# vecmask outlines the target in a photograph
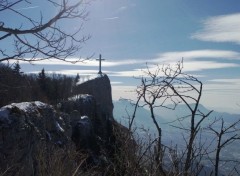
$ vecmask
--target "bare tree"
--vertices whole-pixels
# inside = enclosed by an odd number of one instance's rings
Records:
[[[77,54],[86,40],[88,40],[89,36],[80,35],[83,23],[86,19],[87,15],[86,6],[89,3],[85,0],[41,0],[41,3],[44,3],[46,9],[50,11],[56,11],[56,13],[51,17],[44,15],[44,12],[35,9],[35,14],[29,15],[25,11],[18,8],[23,7],[22,9],[35,4],[31,1],[27,0],[18,0],[14,1],[8,0],[0,0],[0,12],[1,16],[0,25],[0,39],[1,43],[12,43],[10,45],[0,49],[0,61],[19,60],[30,62],[53,58],[64,61],[73,62],[77,62],[83,60]],[[73,28],[71,25],[66,31],[61,24],[64,21],[73,21],[76,23]],[[13,25],[9,25],[7,15],[10,15],[18,20],[18,23]],[[75,56],[79,59],[71,60],[66,59],[70,56]]]
[[[184,175],[189,175],[190,172],[193,172],[192,166],[196,163],[196,158],[200,155],[200,151],[195,151],[200,148],[196,148],[194,143],[197,135],[201,128],[201,123],[210,115],[211,111],[206,114],[200,111],[199,106],[200,101],[202,93],[202,82],[193,76],[186,74],[182,72],[183,66],[183,62],[179,62],[174,66],[166,65],[168,66],[163,66],[157,65],[155,69],[149,68],[149,67],[144,71],[145,75],[141,79],[141,85],[137,89],[138,97],[141,97],[145,104],[142,106],[148,106],[151,113],[151,118],[157,130],[158,136],[156,155],[156,160],[160,168],[161,173],[164,174],[163,164],[162,162],[163,156],[163,151],[161,139],[162,134],[162,130],[155,116],[155,111],[159,108],[166,108],[174,110],[179,103],[184,104],[189,111],[189,115],[180,118],[190,119],[190,127],[177,127],[187,132],[189,136],[183,138],[186,143],[186,150],[184,151],[182,156],[184,165],[183,169]],[[196,173],[200,172],[200,167],[194,170]],[[174,106],[167,106],[170,102]]]
[[[226,123],[223,118],[221,118],[213,121],[208,127],[208,129],[216,135],[216,142],[217,140],[216,148],[215,157],[213,161],[214,168],[215,172],[215,176],[218,176],[219,172],[219,163],[224,160],[221,160],[220,155],[221,152],[225,147],[238,140],[240,140],[240,133],[239,135],[240,127],[240,119],[230,124],[226,124]],[[235,170],[239,175],[239,170],[235,169]],[[232,162],[237,162],[234,160],[229,160]],[[238,164],[239,165],[240,165],[239,161]]]

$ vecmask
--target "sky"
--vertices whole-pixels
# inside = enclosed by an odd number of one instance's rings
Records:
[[[48,72],[62,73],[75,76],[78,72],[83,77],[82,75],[92,75],[98,73],[98,61],[96,61],[100,53],[105,61],[102,62],[102,71],[108,75],[111,81],[113,99],[126,98],[136,99],[136,97],[132,92],[140,82],[133,78],[142,74],[141,70],[146,68],[146,63],[151,64],[162,64],[167,63],[174,64],[184,58],[184,72],[195,76],[204,83],[201,103],[205,106],[220,111],[224,111],[234,113],[240,113],[240,5],[240,1],[236,0],[200,0],[202,1],[187,0],[93,0],[87,7],[89,14],[83,25],[82,34],[85,35],[91,34],[91,38],[84,45],[81,51],[81,58],[92,56],[92,60],[84,63],[72,64],[56,61],[44,61],[31,65],[27,63],[20,63],[23,72],[28,73],[38,73],[43,68]],[[19,9],[33,15],[39,10],[46,10],[46,14],[51,15],[40,1],[36,4],[29,4],[24,7],[19,7]],[[83,23],[81,22],[68,23],[64,21],[61,25],[67,29],[71,30],[76,26]],[[16,19],[11,19],[11,16],[7,16],[12,22],[16,22]]]

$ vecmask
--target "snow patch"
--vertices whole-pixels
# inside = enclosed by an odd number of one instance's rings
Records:
[[[28,112],[33,110],[33,106],[32,103],[28,102],[24,102],[20,103],[13,103],[9,106],[14,107],[16,107],[21,110],[25,112]]]
[[[78,85],[79,85],[91,80],[92,80],[103,77],[104,76],[106,75],[104,74],[97,74],[95,75],[81,76],[80,77],[77,83],[75,84]]]
[[[91,103],[93,98],[92,95],[86,94],[78,94],[80,95],[76,95],[72,97],[68,98],[68,100],[76,101],[80,99],[84,100],[83,101],[83,103]],[[61,107],[61,104],[58,106]]]
[[[86,119],[88,119],[88,116],[81,116],[81,120]]]
[[[36,111],[36,107],[42,108],[46,106],[46,104],[39,101],[34,101],[36,102],[28,102],[14,103],[5,106],[0,109],[0,122],[7,123],[7,124],[11,123],[11,119],[10,121],[9,116],[11,109],[13,109],[15,107],[19,109],[21,111],[26,112],[24,113]]]
[[[64,132],[64,130],[57,121],[56,124],[57,131]]]
[[[46,104],[42,102],[38,101],[35,101],[34,103],[36,106],[41,108],[46,107]]]
[[[36,108],[36,106],[40,108],[42,108],[46,106],[46,104],[39,101],[34,101],[36,102],[25,102],[17,103],[13,103],[9,105],[5,106],[6,107],[10,109],[13,109],[11,108],[16,107],[20,110],[26,112],[30,112],[35,110]]]

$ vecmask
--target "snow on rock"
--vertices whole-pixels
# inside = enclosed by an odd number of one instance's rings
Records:
[[[93,96],[88,94],[80,94],[76,95],[67,99],[70,101],[83,101],[83,103],[91,103],[93,100]],[[61,103],[57,106],[61,107]]]
[[[28,102],[14,103],[5,106],[0,109],[0,123],[9,123],[7,124],[11,123],[12,120],[9,118],[10,112],[10,110],[11,112],[13,108],[18,109],[21,113],[21,111],[25,113],[31,113],[35,112],[37,108],[42,108],[47,106],[46,104],[39,101],[34,101],[36,102]]]
[[[99,78],[100,78],[106,75],[107,74],[105,74],[101,73],[103,74],[98,74],[86,76],[81,76],[76,84],[77,85],[79,85],[89,81],[92,80]]]
[[[15,169],[11,171],[11,174],[7,173],[6,175],[33,175],[34,172],[38,173],[39,166],[41,165],[37,158],[39,153],[43,151],[42,145],[46,151],[51,151],[60,147],[67,147],[70,142],[71,130],[67,123],[69,116],[62,114],[60,119],[60,114],[50,105],[37,101],[33,102],[13,103],[4,107],[0,108],[0,168],[0,174],[7,170],[10,166],[14,165]],[[48,159],[51,158],[51,153],[48,153],[49,157],[43,158],[44,161],[49,162]]]
[[[45,107],[48,105],[39,101],[34,101],[36,102],[25,102],[17,103],[13,103],[9,105],[7,105],[1,108],[11,109],[15,107],[19,109],[19,110],[24,112],[28,112],[28,113],[36,110],[36,108],[40,108],[40,109]]]
[[[63,132],[64,132],[64,130],[57,121],[56,123],[56,127],[58,131]]]
[[[87,116],[81,116],[82,121],[83,119],[87,119],[89,117]]]
[[[93,152],[93,153],[97,152],[97,144],[95,139],[96,137],[94,133],[93,125],[92,122],[88,116],[81,116],[80,120],[75,124],[73,128],[72,137],[71,137],[74,142],[75,142],[77,150],[83,150],[81,149],[88,150],[89,150]]]

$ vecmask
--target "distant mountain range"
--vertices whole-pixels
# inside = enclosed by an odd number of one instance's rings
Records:
[[[159,109],[155,109],[155,115],[158,123],[162,130],[162,142],[167,145],[172,143],[175,144],[182,144],[183,140],[182,135],[184,131],[172,126],[183,126],[188,128],[190,125],[190,118],[180,118],[190,114],[190,112],[186,106],[180,103],[175,109],[176,110],[171,110],[164,108]],[[143,133],[147,130],[152,137],[157,132],[154,124],[152,120],[150,115],[150,111],[142,107],[138,107],[133,127],[137,127],[137,133]],[[115,119],[122,124],[127,127],[129,123],[128,116],[132,116],[134,110],[134,106],[127,100],[121,99],[121,100],[113,102],[114,108],[113,114]],[[217,118],[223,118],[226,126],[231,124],[240,119],[240,114],[236,114],[222,113],[213,111],[208,118],[203,121],[201,125],[203,128],[206,127]],[[198,108],[202,113],[206,114],[211,111],[200,104]],[[206,132],[202,134],[206,139],[210,140],[214,137],[213,133]],[[230,148],[234,151],[238,150],[240,144],[240,140],[238,145],[232,145]],[[214,125],[215,129],[220,130],[220,122]],[[240,128],[240,122],[236,127]],[[143,132],[142,128],[143,126],[145,130]],[[196,121],[200,118],[196,117]],[[179,121],[175,120],[179,118]]]
[[[162,129],[162,141],[165,145],[178,144],[178,146],[184,145],[184,141],[182,137],[183,131],[173,127],[171,125],[180,126],[180,122],[175,120],[179,118],[181,119],[181,124],[188,128],[190,122],[189,118],[180,118],[192,114],[187,107],[183,104],[179,104],[175,110],[171,110],[164,108],[159,109],[155,109],[155,115],[157,120],[159,124]],[[115,119],[122,124],[127,127],[129,122],[127,117],[129,116],[131,117],[134,111],[134,106],[127,100],[121,99],[113,102],[114,106],[113,114]],[[152,121],[150,111],[143,107],[138,107],[134,123],[134,127],[138,127],[137,132],[141,134],[142,133],[141,126],[148,130],[152,137],[156,133],[156,129]],[[213,111],[208,118],[203,121],[202,126],[205,127],[210,123],[214,121],[215,118],[223,118],[226,126],[240,119],[240,114],[235,114],[225,113]],[[229,159],[240,160],[239,149],[240,141],[236,141],[227,147],[222,153],[222,157],[225,159]],[[211,111],[200,104],[198,108],[202,113],[206,114]],[[213,139],[213,133],[204,133],[203,137],[209,140]],[[224,170],[223,168],[222,173],[223,173],[231,168],[231,164],[230,166],[225,165]],[[217,128],[220,126],[216,125],[213,127]],[[240,123],[237,127],[240,128]],[[214,148],[217,145],[213,145]]]
[[[176,110],[172,110],[165,108],[155,108],[155,115],[157,120],[160,125],[165,126],[165,125],[170,123],[171,122],[176,121],[176,119],[181,119],[184,121],[182,117],[184,117],[191,114],[189,110],[186,105],[180,104],[174,109]],[[132,115],[134,111],[134,107],[129,100],[121,99],[117,101],[113,101],[114,107],[113,113],[116,120],[127,126],[128,125],[128,121],[127,119],[128,115]],[[136,116],[135,124],[138,126],[145,125],[143,126],[147,128],[150,127],[152,128],[152,121],[150,111],[143,107],[138,107],[137,111]],[[232,114],[224,112],[219,112],[213,111],[208,118],[205,123],[208,123],[212,121],[216,118],[223,118],[226,123],[232,123],[236,121],[236,120],[240,118],[240,114]],[[203,106],[203,105],[199,104],[198,108],[202,113],[206,114],[211,111]],[[189,106],[193,107],[193,104]],[[167,106],[171,108],[171,105]],[[185,121],[187,121],[187,118],[185,118]]]

